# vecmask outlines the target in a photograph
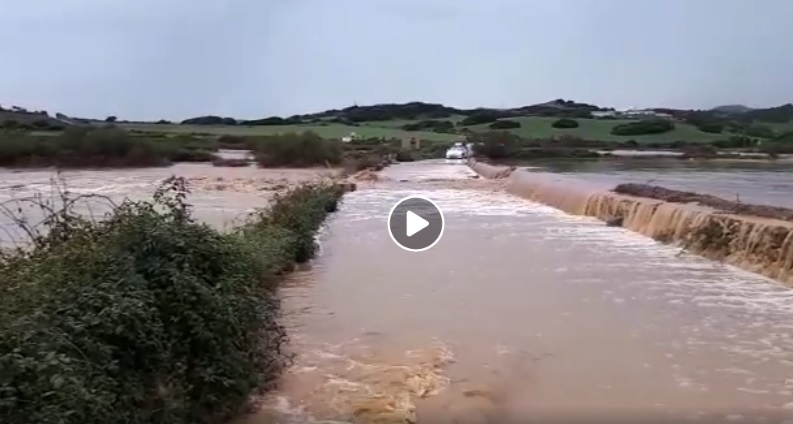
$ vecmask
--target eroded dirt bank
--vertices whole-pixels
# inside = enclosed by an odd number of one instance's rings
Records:
[[[629,194],[605,191],[568,178],[518,171],[513,168],[492,165],[471,160],[469,164],[474,171],[486,178],[505,178],[507,190],[512,194],[559,209],[570,214],[596,217],[612,225],[619,225],[660,241],[679,245],[689,251],[711,259],[718,260],[793,285],[793,222],[761,216],[765,210],[775,217],[784,218],[775,208],[741,205],[711,196],[698,195],[647,186],[623,185],[619,190]]]

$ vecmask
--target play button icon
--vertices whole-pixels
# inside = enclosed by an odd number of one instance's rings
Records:
[[[429,222],[418,215],[411,211],[407,211],[406,216],[406,236],[411,237],[418,232],[423,229],[429,226]]]
[[[391,210],[388,219],[388,226],[389,234],[394,242],[403,249],[414,252],[419,252],[429,249],[439,241],[443,233],[445,223],[442,211],[432,200],[421,196],[409,196],[398,201]]]

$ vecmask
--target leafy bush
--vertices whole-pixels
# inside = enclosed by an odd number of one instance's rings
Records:
[[[491,129],[511,129],[520,128],[521,124],[517,121],[507,120],[498,120],[490,124],[489,127]]]
[[[647,119],[639,121],[616,125],[611,131],[611,134],[616,135],[623,135],[627,136],[638,135],[643,135],[660,134],[674,130],[675,126],[671,121],[662,119]]]
[[[187,136],[154,138],[148,135],[139,136],[115,127],[98,128],[80,127],[69,127],[62,134],[55,136],[37,136],[20,133],[0,134],[0,166],[24,167],[33,166],[82,167],[130,167],[163,166],[175,161],[207,162],[213,159],[212,151],[217,149],[214,141]]]
[[[340,164],[342,157],[342,146],[338,140],[327,140],[312,132],[305,132],[301,134],[292,133],[288,134],[260,137],[253,142],[254,158],[259,165],[265,167],[283,167],[287,166],[302,167],[322,165],[331,165]]]
[[[765,138],[774,138],[776,135],[775,131],[771,128],[767,126],[754,124],[756,125],[751,125],[745,128],[744,133],[748,136],[752,137]]]
[[[468,116],[461,120],[458,125],[461,126],[470,126],[489,123],[492,123],[505,116],[504,114],[491,111],[481,111]]]
[[[395,160],[398,162],[411,162],[416,160],[416,159],[412,152],[403,150],[401,150],[396,153]]]
[[[567,129],[578,128],[579,124],[577,120],[567,118],[563,118],[555,121],[550,125],[554,128],[561,129]]]
[[[279,275],[291,268],[293,262],[306,260],[314,251],[313,235],[327,214],[335,210],[342,190],[331,186],[304,186],[279,196],[270,210],[255,213],[245,226],[224,235],[191,219],[183,180],[173,179],[157,192],[152,202],[128,202],[118,206],[104,223],[87,222],[66,209],[51,216],[46,234],[33,236],[32,248],[0,254],[0,373],[0,416],[8,424],[159,423],[218,423],[239,412],[256,387],[270,388],[288,359],[280,352],[287,336],[277,321],[278,301],[274,291]]]
[[[512,156],[515,152],[521,148],[521,141],[519,137],[511,133],[504,131],[495,131],[481,134],[474,138],[474,153],[484,156],[490,159],[500,159]]]
[[[446,133],[450,132],[454,129],[454,125],[451,121],[445,120],[424,120],[413,123],[409,123],[402,126],[402,129],[406,131],[420,131],[427,130],[439,133]]]
[[[718,134],[723,132],[724,128],[724,124],[717,122],[701,122],[696,124],[696,128],[702,132],[709,133]]]
[[[717,140],[710,143],[714,146],[718,148],[742,148],[751,147],[757,145],[757,141],[749,137],[735,135],[737,136],[732,136],[724,140]]]

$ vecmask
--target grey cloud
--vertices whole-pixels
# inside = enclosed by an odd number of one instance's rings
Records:
[[[561,97],[620,107],[639,106],[707,107],[736,101],[759,106],[785,103],[793,100],[793,57],[786,54],[793,30],[787,23],[793,14],[793,3],[785,0],[670,0],[662,2],[615,0],[495,0],[488,2],[469,0],[225,0],[135,0],[30,0],[26,2],[0,0],[0,37],[7,41],[0,53],[0,102],[87,116],[116,115],[132,119],[181,118],[209,113],[242,117],[295,114],[348,105],[419,100],[462,106],[517,106]]]

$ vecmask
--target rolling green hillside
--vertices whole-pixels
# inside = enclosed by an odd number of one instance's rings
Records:
[[[428,131],[407,131],[400,129],[403,125],[416,122],[418,120],[394,120],[392,121],[379,121],[361,122],[356,126],[332,123],[265,126],[254,126],[236,125],[230,126],[167,124],[118,124],[124,128],[149,132],[198,133],[245,135],[268,135],[292,132],[313,131],[324,137],[337,138],[354,133],[364,138],[375,137],[394,138],[415,137],[423,140],[445,142],[453,141],[459,138],[460,134],[439,133]],[[516,117],[508,119],[521,123],[521,127],[509,131],[525,138],[549,138],[557,136],[568,135],[590,140],[613,141],[623,141],[634,140],[640,143],[669,142],[682,140],[694,142],[699,141],[704,142],[727,138],[730,134],[712,134],[701,132],[693,125],[677,122],[673,131],[661,134],[632,136],[619,136],[610,134],[611,129],[616,125],[633,121],[622,120],[578,119],[580,127],[571,129],[555,129],[551,125],[557,118],[535,117]],[[467,127],[457,127],[458,131],[466,128],[475,132],[493,131],[486,124]],[[446,119],[459,123],[461,116],[454,116]]]

